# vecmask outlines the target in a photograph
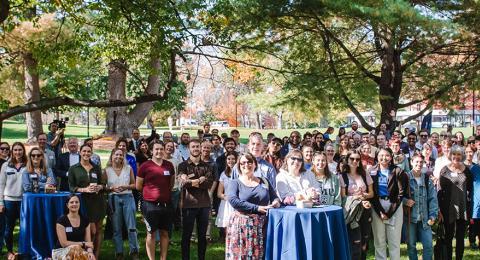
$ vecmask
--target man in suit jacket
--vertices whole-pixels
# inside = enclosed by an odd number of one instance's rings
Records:
[[[78,164],[80,160],[80,156],[78,150],[78,138],[70,138],[67,143],[67,147],[69,151],[60,155],[57,160],[55,168],[55,174],[57,178],[57,183],[60,183],[59,190],[62,191],[69,191],[68,176],[68,171],[71,166]]]
[[[139,129],[136,128],[132,130],[132,138],[128,143],[128,152],[134,152],[139,148],[140,142],[140,133]]]

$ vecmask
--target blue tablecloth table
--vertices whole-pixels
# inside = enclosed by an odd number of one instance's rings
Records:
[[[293,206],[286,206],[288,207],[268,210],[268,221],[265,259],[270,260],[278,260],[283,259],[287,260],[328,259],[333,259],[337,260],[346,259],[350,259],[349,245],[349,241],[342,208],[338,206],[327,206],[318,208],[300,209]]]
[[[42,193],[25,193],[22,200],[20,222],[19,247],[19,253],[42,259],[43,258],[50,257],[52,249],[54,248],[57,240],[56,233],[56,221],[60,216],[64,214],[66,200],[70,194],[69,192],[59,192],[50,194]]]

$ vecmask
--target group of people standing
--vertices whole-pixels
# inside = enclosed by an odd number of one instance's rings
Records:
[[[340,127],[337,137],[333,138],[334,129],[329,127],[325,133],[315,131],[301,135],[298,131],[292,131],[289,137],[277,137],[271,133],[265,138],[258,132],[249,133],[247,144],[240,143],[240,133],[235,129],[228,134],[220,134],[206,123],[198,138],[191,138],[188,133],[182,133],[178,141],[168,130],[161,136],[153,132],[149,138],[142,138],[138,129],[133,130],[131,139],[118,139],[105,167],[102,168],[100,157],[93,152],[93,139],[86,139],[80,147],[76,137],[65,140],[55,124],[50,125],[48,134],[41,133],[37,137],[38,145],[27,151],[22,143],[0,143],[0,246],[5,241],[9,259],[14,259],[13,244],[13,230],[20,215],[22,193],[55,190],[72,192],[66,203],[67,213],[57,221],[58,248],[80,246],[91,259],[98,259],[103,238],[103,225],[106,214],[110,216],[117,259],[124,259],[122,234],[127,233],[130,257],[139,259],[136,211],[141,211],[147,232],[145,248],[149,259],[155,259],[156,244],[160,245],[160,259],[166,259],[172,231],[176,227],[181,227],[182,259],[190,259],[191,241],[197,240],[198,259],[206,259],[207,244],[213,239],[212,232],[218,229],[221,238],[225,240],[225,259],[262,259],[264,255],[264,243],[268,210],[285,205],[294,205],[300,201],[312,201],[318,204],[343,206],[352,259],[366,259],[369,241],[373,237],[376,259],[387,259],[387,247],[390,259],[400,259],[400,242],[407,242],[409,259],[417,259],[416,243],[421,241],[423,248],[423,259],[432,259],[433,249],[432,229],[436,224],[444,228],[447,254],[453,256],[452,239],[456,238],[456,259],[462,259],[464,249],[464,237],[468,228],[470,244],[474,249],[480,232],[480,168],[477,164],[480,152],[480,127],[475,136],[465,139],[462,133],[430,133],[426,130],[402,133],[396,130],[391,132],[384,127],[375,132],[361,133],[355,121],[350,132]],[[68,151],[61,154],[64,141]]]

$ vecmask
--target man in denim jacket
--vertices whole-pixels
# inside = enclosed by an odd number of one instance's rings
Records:
[[[422,168],[424,161],[423,156],[419,154],[415,154],[412,158],[412,171],[408,172],[411,199],[404,199],[404,205],[410,208],[410,212],[411,212],[408,224],[408,251],[409,259],[417,259],[416,243],[421,241],[423,248],[423,259],[427,260],[432,258],[433,249],[432,242],[432,233],[431,226],[434,224],[437,217],[439,208],[438,207],[437,192],[431,180],[422,172]]]

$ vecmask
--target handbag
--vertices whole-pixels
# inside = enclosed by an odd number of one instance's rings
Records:
[[[434,259],[437,260],[444,260],[448,259],[448,254],[447,247],[445,239],[445,229],[443,223],[439,222],[437,227],[436,238],[436,243],[434,247]]]

